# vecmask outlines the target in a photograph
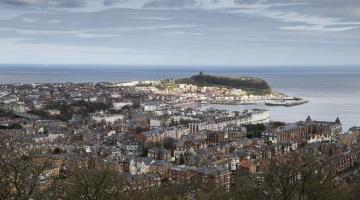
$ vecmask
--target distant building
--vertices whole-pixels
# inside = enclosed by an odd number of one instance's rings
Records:
[[[338,117],[335,122],[313,121],[309,116],[305,121],[301,121],[296,123],[284,125],[274,130],[269,133],[263,133],[263,136],[267,137],[270,142],[275,143],[280,143],[292,141],[296,141],[306,143],[313,143],[318,142],[329,141],[333,140],[335,136],[341,133],[342,129],[341,123]]]
[[[223,132],[214,132],[208,131],[207,134],[207,141],[209,145],[218,145],[224,142],[225,138],[225,133]]]
[[[127,179],[129,183],[132,190],[145,190],[151,187],[161,186],[161,178],[156,174],[150,174],[134,175],[128,174]]]
[[[146,103],[144,106],[144,111],[147,112],[152,112],[157,110],[158,108],[158,107],[157,103]]]
[[[232,172],[227,169],[219,167],[211,166],[209,167],[205,167],[197,169],[196,173],[197,173],[196,177],[199,182],[204,185],[211,183],[213,183],[218,186],[224,187],[226,190],[230,190],[230,188],[232,181]]]
[[[226,126],[224,130],[225,134],[225,139],[235,139],[245,137],[247,133],[247,131],[246,127],[243,126],[231,125],[227,127]]]
[[[104,114],[98,113],[100,114],[94,114],[92,117],[92,119],[96,121],[98,123],[103,122],[103,121],[107,123],[116,123],[114,122],[124,120],[124,115],[120,114]]]
[[[0,110],[6,111],[13,112],[25,113],[27,111],[27,107],[24,102],[12,102],[10,103],[0,103]]]
[[[117,141],[117,146],[121,149],[121,153],[124,155],[132,155],[138,157],[142,155],[143,151],[143,142],[141,141],[139,141],[134,138],[129,137],[127,138],[123,138]]]
[[[157,147],[152,147],[154,148],[148,149],[148,157],[158,160],[162,160],[169,161],[171,160],[171,152],[169,150]]]
[[[129,167],[129,171],[132,175],[136,175],[145,174],[150,172],[150,164],[155,162],[156,161],[152,158],[148,157],[137,157],[139,158],[134,158],[130,160]]]
[[[225,116],[227,117],[221,117],[217,119],[206,119],[200,122],[190,123],[189,125],[190,131],[191,133],[195,133],[206,130],[211,131],[224,131],[225,128],[232,125],[238,125],[236,126],[247,124],[256,124],[269,123],[270,121],[270,114],[268,110],[258,109],[254,109],[249,111],[244,111],[244,112],[237,116],[233,117]]]
[[[348,130],[355,136],[358,137],[360,137],[360,127],[356,126],[352,127]]]
[[[149,123],[150,127],[161,127],[162,125],[162,121],[160,117],[154,117],[156,116],[152,117],[151,116],[150,121]]]

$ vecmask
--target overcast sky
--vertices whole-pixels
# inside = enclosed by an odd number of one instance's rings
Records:
[[[360,0],[0,0],[0,63],[57,64],[108,64],[131,65],[192,65],[244,66],[335,65],[360,65]]]

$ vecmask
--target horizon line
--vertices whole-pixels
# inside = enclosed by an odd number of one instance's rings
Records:
[[[295,64],[283,65],[243,65],[244,64],[238,65],[201,65],[197,64],[191,65],[192,64],[186,65],[164,64],[102,64],[98,63],[94,64],[81,64],[77,63],[73,64],[69,63],[63,64],[51,64],[31,63],[0,63],[0,67],[13,66],[26,66],[47,67],[58,67],[56,66],[67,67],[71,66],[80,67],[97,67],[101,66],[108,67],[186,67],[209,68],[213,68],[220,67],[233,68],[237,67],[238,68],[251,68],[270,67],[274,68],[275,67],[283,68],[304,67],[306,68],[311,67],[311,68],[316,67],[360,67],[360,64],[356,65],[345,65],[347,64],[342,65],[334,64],[335,65],[329,64],[324,64],[318,65],[320,64],[308,65],[300,65]]]

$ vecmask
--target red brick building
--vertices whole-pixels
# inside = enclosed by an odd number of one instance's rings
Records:
[[[213,132],[209,131],[208,133],[207,131],[207,141],[209,145],[217,145],[224,142],[225,138],[225,133],[223,132]]]

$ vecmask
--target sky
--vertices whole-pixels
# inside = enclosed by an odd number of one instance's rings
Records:
[[[328,65],[343,66],[347,65],[360,66],[360,0],[0,0],[0,64],[93,64],[116,65],[133,65],[236,66],[324,66]]]

